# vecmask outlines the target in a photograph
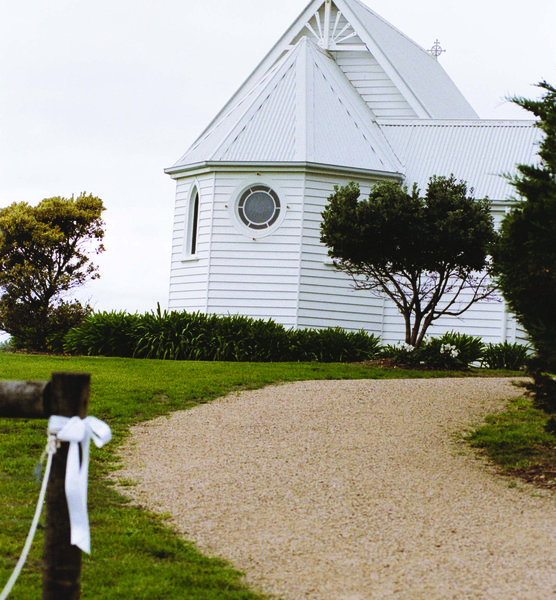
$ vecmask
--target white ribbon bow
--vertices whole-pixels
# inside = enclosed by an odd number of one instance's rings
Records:
[[[106,423],[94,417],[87,417],[83,419],[76,417],[69,418],[58,416],[50,416],[48,428],[49,433],[55,434],[58,440],[70,442],[68,454],[65,481],[65,489],[68,507],[71,530],[71,544],[77,546],[85,552],[90,553],[90,534],[87,510],[87,486],[90,442],[91,437],[97,447],[103,447],[112,437],[110,428]],[[82,459],[80,463],[79,444],[82,443]]]

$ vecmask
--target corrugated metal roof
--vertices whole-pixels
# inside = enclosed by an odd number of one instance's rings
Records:
[[[373,121],[373,114],[366,108],[356,106],[361,102],[360,96],[353,95],[353,89],[341,73],[333,73],[332,69],[337,69],[336,64],[324,56],[312,70],[313,94],[309,108],[312,112],[311,127],[308,132],[308,147],[307,152],[308,160],[317,163],[353,167],[371,170],[400,172],[400,165],[392,160],[392,156],[380,130]],[[361,111],[369,111],[363,115],[357,114]]]
[[[336,7],[349,22],[360,39],[373,49],[375,58],[385,70],[398,84],[399,90],[409,103],[420,105],[423,116],[435,118],[475,118],[475,113],[437,61],[433,60],[424,50],[358,0],[335,0]],[[291,57],[290,45],[304,32],[308,33],[306,26],[323,4],[322,0],[313,0],[306,8],[198,139],[176,163],[175,167],[205,161],[223,151],[221,144],[235,129],[237,124],[247,113],[251,114],[253,103],[260,100],[260,96]],[[263,111],[255,118],[257,124],[245,130],[237,140],[237,146],[229,151],[235,157],[245,153],[255,140],[247,135],[256,133],[265,113],[268,123],[278,124],[280,105],[259,107]],[[285,157],[291,149],[283,129],[283,136],[274,139],[271,145],[263,147],[267,155]],[[282,86],[272,98],[278,102],[279,98],[293,100]],[[287,105],[283,105],[284,116],[287,116]],[[255,160],[264,160],[260,154]],[[292,125],[284,122],[284,128]]]
[[[477,114],[444,70],[440,63],[425,50],[359,0],[336,0],[336,4],[343,10],[352,11],[364,30],[359,34],[364,40],[368,35],[382,55],[374,56],[385,68],[384,60],[388,62],[432,119],[477,119]],[[362,28],[352,22],[356,31],[360,32]]]
[[[308,162],[385,172],[399,173],[401,167],[368,107],[330,56],[325,53],[305,36],[274,68],[271,75],[265,76],[241,102],[230,107],[176,164],[174,168],[209,161],[237,162]]]
[[[211,159],[221,161],[281,161],[285,162],[295,160],[295,150],[296,128],[295,118],[296,98],[296,73],[295,64],[291,64],[285,71],[274,87],[265,91],[255,104],[253,112],[247,115],[214,155]]]
[[[518,164],[533,164],[538,162],[538,146],[543,134],[533,121],[458,120],[448,121],[400,121],[383,122],[381,126],[393,149],[403,165],[408,185],[415,183],[424,191],[432,175],[453,175],[458,179],[463,179],[474,189],[475,197],[487,196],[492,200],[506,200],[515,195],[515,190],[503,175],[507,174],[514,175]]]

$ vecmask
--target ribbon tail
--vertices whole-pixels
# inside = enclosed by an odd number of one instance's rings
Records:
[[[70,442],[70,446],[68,454],[65,485],[71,531],[71,544],[76,546],[86,553],[90,553],[90,532],[87,508],[87,486],[89,445],[86,441],[83,445],[83,455],[81,465],[79,459],[79,446],[78,442]]]
[[[75,545],[85,552],[90,553],[90,532],[87,505],[88,470],[90,443],[92,438],[97,447],[101,447],[111,439],[111,430],[107,424],[94,417],[88,417],[81,419],[76,416],[71,418],[56,416],[51,416],[49,423],[49,433],[56,433],[58,440],[69,442],[69,446],[66,470],[65,487],[71,531],[71,544]],[[82,456],[80,461],[79,444],[82,443]]]

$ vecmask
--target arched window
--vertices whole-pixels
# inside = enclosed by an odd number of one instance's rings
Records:
[[[197,188],[194,188],[190,198],[185,241],[185,250],[184,254],[186,258],[194,257],[197,253],[198,230],[199,214],[199,206],[200,202],[199,195]]]

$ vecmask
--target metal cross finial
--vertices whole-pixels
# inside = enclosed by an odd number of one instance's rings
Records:
[[[431,49],[427,51],[436,59],[434,60],[438,60],[438,58],[442,53],[446,52],[446,50],[442,48],[438,39],[436,39]]]

